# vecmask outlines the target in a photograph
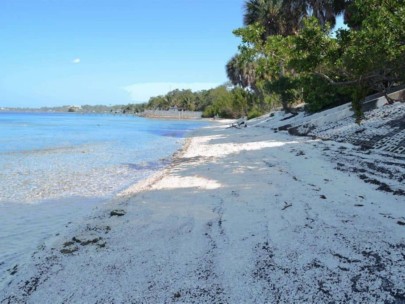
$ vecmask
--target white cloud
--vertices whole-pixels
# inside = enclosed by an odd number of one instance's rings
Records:
[[[79,59],[81,58],[76,58],[72,60],[72,63],[77,64],[79,64],[81,60]]]
[[[154,83],[140,83],[134,84],[124,87],[124,90],[128,92],[132,100],[142,102],[148,101],[150,97],[152,97],[165,94],[172,90],[179,89],[190,89],[194,92],[197,91],[210,89],[216,87],[220,85],[220,83],[197,83],[182,83],[160,82]]]

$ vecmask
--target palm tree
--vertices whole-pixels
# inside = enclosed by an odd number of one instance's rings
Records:
[[[262,39],[264,40],[270,35],[289,35],[296,34],[301,26],[303,18],[307,16],[313,16],[318,19],[321,25],[325,26],[328,22],[333,28],[336,23],[336,16],[344,12],[352,0],[249,0],[245,3],[244,24],[247,25],[258,23],[265,27],[265,32]]]
[[[246,26],[258,23],[264,27],[265,31],[263,39],[270,35],[289,34],[285,32],[288,30],[285,26],[282,13],[283,0],[248,0],[245,4],[244,23]]]
[[[236,64],[236,56],[238,55],[235,55],[228,61],[225,67],[226,69],[226,73],[228,78],[233,85],[238,85],[239,83],[239,70]]]
[[[253,88],[255,83],[256,73],[255,61],[250,61],[243,59],[241,55],[237,54],[230,59],[226,65],[226,72],[229,79],[233,85],[239,85],[244,88],[248,87]]]
[[[302,26],[303,19],[308,16],[313,16],[318,19],[321,25],[325,27],[328,22],[333,28],[336,22],[336,16],[344,11],[346,7],[351,0],[247,0],[245,4],[244,21],[245,26],[252,25],[257,23],[263,26],[265,31],[261,37],[264,42],[269,36],[278,35],[287,36],[292,35],[296,35]],[[236,55],[228,63],[226,67],[228,76],[232,83],[244,87],[249,87],[258,93],[260,93],[256,85],[261,79],[268,83],[272,83],[269,75],[262,74],[256,69],[257,65],[256,61],[248,62]],[[272,84],[278,84],[271,89],[280,93],[284,110],[289,111],[289,104],[291,97],[287,92],[292,92],[296,84],[293,82],[294,70],[289,70],[284,66],[284,62],[281,59],[278,63],[281,71],[279,76]]]
[[[289,34],[297,34],[302,25],[302,22],[303,18],[307,16],[308,12],[306,1],[283,1],[282,11],[283,17],[285,20],[286,27],[289,29]]]
[[[348,0],[293,0],[288,1],[283,1],[283,10],[286,14],[290,14],[294,17],[291,19],[299,24],[301,23],[303,17],[310,16],[317,18],[322,26],[325,26],[328,22],[333,29],[336,23],[336,17],[340,14],[344,12],[347,6],[350,1]]]

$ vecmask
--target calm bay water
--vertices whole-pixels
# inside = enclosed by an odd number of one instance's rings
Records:
[[[139,180],[146,178],[167,164],[172,154],[181,147],[185,135],[190,131],[207,124],[203,122],[151,120],[136,117],[104,115],[87,115],[64,113],[10,113],[0,112],[0,283],[0,289],[12,271],[7,270],[22,262],[47,238],[55,234],[69,222],[79,219],[90,213],[93,208]]]

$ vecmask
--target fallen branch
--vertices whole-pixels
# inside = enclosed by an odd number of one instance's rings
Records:
[[[288,204],[287,202],[283,202],[285,203],[285,206],[281,209],[284,210],[292,206],[292,204]]]

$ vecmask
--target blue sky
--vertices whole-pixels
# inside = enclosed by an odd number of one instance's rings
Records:
[[[228,59],[236,53],[239,40],[232,35],[232,30],[242,25],[243,0],[68,0],[0,0],[0,106],[33,107],[72,104],[122,104],[147,101],[149,97],[177,88],[191,88],[197,90],[222,84],[227,80],[224,67]]]

